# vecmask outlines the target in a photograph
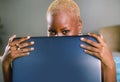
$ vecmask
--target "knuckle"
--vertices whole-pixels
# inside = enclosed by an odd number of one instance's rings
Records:
[[[19,45],[20,48],[27,47],[31,45],[31,43],[24,43]]]
[[[89,43],[91,43],[93,45],[96,43],[92,41],[89,41]]]
[[[25,44],[21,44],[20,43],[19,48],[21,48],[25,47]]]
[[[95,51],[96,49],[94,47],[90,47],[89,49]]]
[[[24,45],[26,46],[30,46],[32,44],[29,42]]]
[[[92,40],[87,40],[87,43],[94,45],[96,43],[92,41],[90,41]]]
[[[88,46],[86,46],[86,49],[90,50],[94,49],[92,47]]]
[[[85,42],[89,42],[89,40],[85,38],[84,39]]]
[[[20,43],[26,40],[26,38],[24,37],[22,38],[21,38],[15,41],[15,43]]]

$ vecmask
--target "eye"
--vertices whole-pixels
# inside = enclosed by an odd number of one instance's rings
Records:
[[[71,31],[69,30],[63,30],[62,32],[63,34],[67,34]]]
[[[53,30],[49,30],[49,34],[52,35],[56,35],[56,31]]]

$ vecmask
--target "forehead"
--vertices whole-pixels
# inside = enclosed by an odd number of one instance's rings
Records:
[[[53,26],[56,25],[74,25],[76,22],[76,18],[75,14],[71,13],[67,11],[61,11],[57,13],[50,13],[52,12],[47,13],[47,21],[48,25],[52,26],[51,25]]]

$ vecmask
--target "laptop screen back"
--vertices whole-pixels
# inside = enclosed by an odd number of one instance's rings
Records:
[[[81,36],[77,36],[63,37],[33,37],[29,40],[27,41],[33,41],[36,43],[32,46],[36,49],[34,51],[30,52],[30,55],[28,56],[22,57],[15,60],[14,60],[12,65],[13,69],[12,74],[13,72],[12,78],[13,82],[101,82],[101,65],[100,60],[84,52],[84,49],[80,47],[80,43],[81,44],[89,45],[80,40],[81,37],[87,38],[96,42],[97,41],[93,38],[89,36],[85,35]]]

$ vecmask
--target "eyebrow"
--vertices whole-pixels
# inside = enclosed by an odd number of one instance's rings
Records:
[[[50,31],[54,31],[56,30],[52,28],[47,30],[50,32]]]
[[[62,28],[60,29],[62,30],[70,28],[68,27],[64,27]]]

